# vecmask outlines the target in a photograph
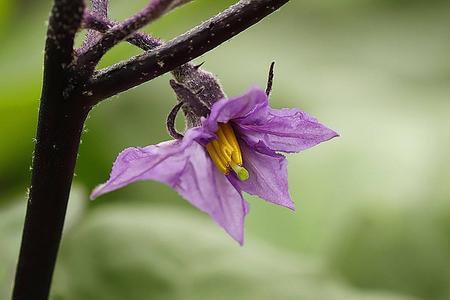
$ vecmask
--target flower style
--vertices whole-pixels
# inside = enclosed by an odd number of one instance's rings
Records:
[[[120,153],[114,164],[109,180],[95,189],[90,197],[94,198],[139,180],[155,180],[166,184],[173,188],[184,198],[200,210],[207,213],[237,241],[242,245],[244,220],[249,208],[242,195],[243,191],[261,198],[269,202],[295,210],[288,190],[287,161],[280,152],[292,153],[301,151],[337,136],[337,133],[320,124],[317,120],[299,109],[274,109],[270,107],[266,93],[259,88],[254,87],[240,97],[228,99],[224,98],[212,104],[209,116],[201,118],[201,124],[187,130],[183,138],[141,148],[137,147],[129,148]]]

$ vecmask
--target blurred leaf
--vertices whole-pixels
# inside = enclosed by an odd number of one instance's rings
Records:
[[[16,196],[17,200],[0,207],[0,282],[0,299],[9,299],[16,266],[16,262],[19,252],[21,238],[23,225],[26,209],[26,197],[22,196]],[[86,198],[86,194],[83,188],[75,184],[71,191],[65,223],[64,234],[72,228],[80,219],[85,208]]]
[[[355,291],[332,279],[318,264],[309,262],[299,256],[256,242],[240,247],[203,215],[186,213],[180,210],[148,205],[111,205],[95,210],[74,230],[65,238],[54,283],[53,299],[83,299],[87,300],[144,299],[308,299],[407,299],[386,294],[379,296]]]
[[[13,1],[7,0],[0,0],[0,37],[3,37],[6,31],[7,27],[6,25],[9,23],[12,13],[13,8],[15,3]]]
[[[441,205],[436,205],[439,199],[434,199],[433,203],[417,206],[412,209],[399,208],[392,205],[388,207],[380,203],[376,206],[368,207],[355,211],[335,237],[329,248],[331,264],[341,271],[343,275],[360,287],[384,289],[399,291],[427,299],[447,299],[450,294],[450,236],[447,228],[441,225],[450,223],[450,204],[441,201]],[[446,219],[442,219],[445,215]]]

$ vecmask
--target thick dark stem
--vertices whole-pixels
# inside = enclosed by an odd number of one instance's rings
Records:
[[[41,98],[35,150],[34,155],[31,185],[13,293],[12,300],[47,300],[49,292],[50,285],[59,246],[77,153],[84,121],[89,110],[88,106],[82,106],[82,99],[76,99],[64,93],[69,80],[67,69],[73,58],[73,42],[74,36],[81,23],[83,8],[83,0],[56,0],[49,21],[45,53],[43,89]]]
[[[42,99],[39,119],[30,193],[29,197],[20,253],[16,274],[13,296],[13,300],[44,300],[48,298],[49,290],[62,232],[75,163],[83,125],[87,112],[63,103],[54,105],[56,101],[61,101],[61,96],[56,99],[51,96]]]
[[[133,58],[126,62],[117,64],[109,68],[99,71],[80,93],[84,93],[89,96],[89,104],[93,105],[102,100],[136,86],[174,69],[209,51],[256,23],[288,2],[289,0],[243,0],[225,11],[186,33],[153,50]]]

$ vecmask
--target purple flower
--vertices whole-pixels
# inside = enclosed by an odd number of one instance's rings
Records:
[[[287,160],[279,152],[299,152],[337,136],[337,133],[320,124],[316,119],[297,109],[274,109],[269,106],[267,94],[255,86],[243,95],[235,98],[219,100],[212,105],[208,118],[202,118],[201,125],[187,130],[183,138],[141,148],[137,147],[129,148],[120,153],[114,164],[109,180],[95,189],[92,194],[92,198],[117,189],[139,180],[155,180],[166,184],[173,188],[183,197],[200,210],[208,214],[236,240],[242,245],[244,219],[249,210],[247,202],[242,198],[242,191],[259,196],[266,201],[295,210],[288,190],[287,169]]]

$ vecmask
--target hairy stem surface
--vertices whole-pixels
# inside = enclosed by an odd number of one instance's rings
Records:
[[[23,233],[12,298],[14,300],[47,300],[60,241],[79,143],[84,121],[90,107],[82,106],[82,102],[64,95],[69,79],[67,68],[73,58],[73,42],[75,34],[81,24],[82,15],[84,6],[82,0],[56,0],[50,17],[46,43],[43,86],[39,112],[39,117],[33,163],[31,184]]]

